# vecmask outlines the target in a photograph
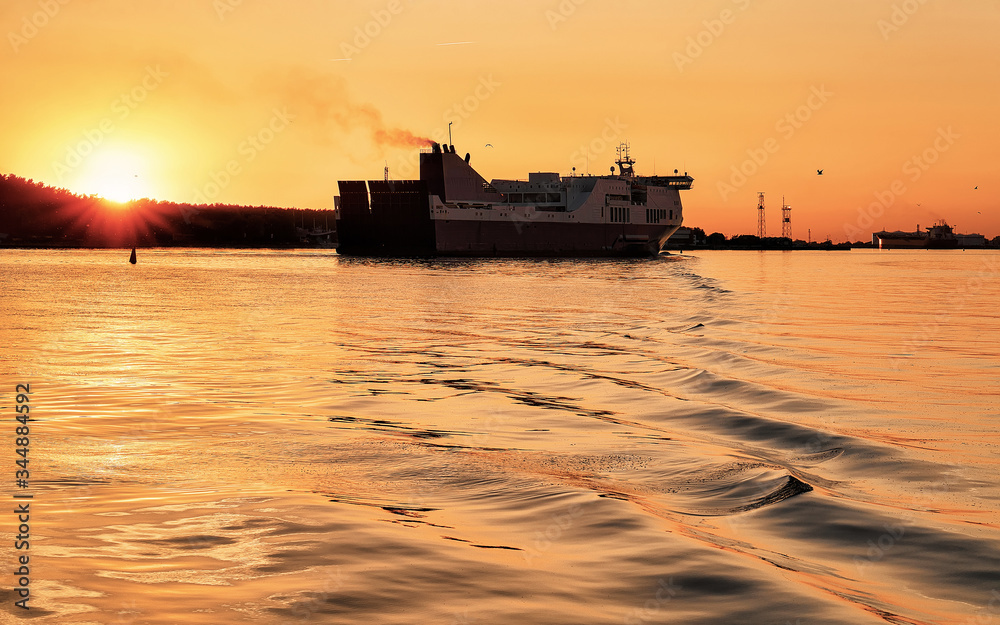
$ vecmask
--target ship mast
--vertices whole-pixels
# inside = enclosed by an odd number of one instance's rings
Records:
[[[629,155],[629,146],[628,142],[621,142],[617,149],[618,157],[615,162],[619,168],[619,175],[622,177],[632,178],[634,175],[633,166],[635,162]]]

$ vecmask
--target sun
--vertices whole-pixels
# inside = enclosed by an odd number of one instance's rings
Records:
[[[80,177],[75,185],[77,191],[86,194],[96,194],[108,200],[119,203],[150,196],[149,164],[139,151],[108,147],[110,148],[96,150],[82,165]]]

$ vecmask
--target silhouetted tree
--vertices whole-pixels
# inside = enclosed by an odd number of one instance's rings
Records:
[[[706,237],[706,242],[708,245],[717,246],[724,245],[727,240],[724,234],[718,232],[714,232]]]

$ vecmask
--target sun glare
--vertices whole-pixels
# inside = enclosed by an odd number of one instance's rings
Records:
[[[78,191],[87,194],[96,194],[108,200],[119,203],[124,203],[134,199],[150,196],[149,190],[148,167],[146,161],[137,152],[115,149],[108,149],[94,153],[86,162],[76,185]]]

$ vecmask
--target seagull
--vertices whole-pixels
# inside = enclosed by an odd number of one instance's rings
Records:
[[[978,186],[974,187],[974,190],[977,190],[978,188]]]
[[[822,169],[818,169],[817,172],[818,175],[823,175],[824,170]]]
[[[491,144],[489,143],[484,146],[486,147],[495,147]]]

